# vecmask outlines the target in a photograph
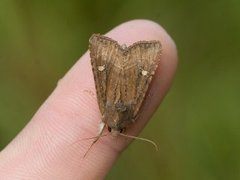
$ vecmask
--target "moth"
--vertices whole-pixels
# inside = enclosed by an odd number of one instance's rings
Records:
[[[112,135],[124,135],[123,133],[129,125],[135,121],[153,76],[159,64],[161,52],[161,43],[158,41],[140,41],[135,43],[128,47],[124,44],[119,46],[118,42],[100,34],[93,34],[89,41],[89,46],[92,69],[94,77],[97,97],[99,108],[102,115],[100,132],[93,144],[96,142],[101,135],[105,126]]]

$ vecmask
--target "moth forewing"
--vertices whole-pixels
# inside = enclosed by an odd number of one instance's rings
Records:
[[[159,41],[142,41],[135,43],[129,47],[129,55],[130,53],[129,61],[135,62],[136,66],[135,65],[136,70],[138,73],[136,76],[136,84],[137,92],[135,98],[134,97],[135,103],[134,112],[134,116],[136,116],[141,106],[153,76],[160,61],[161,45]]]
[[[102,115],[104,114],[107,97],[106,95],[107,91],[107,83],[106,83],[109,78],[109,74],[111,67],[111,60],[112,58],[114,61],[114,56],[116,56],[116,52],[118,51],[117,42],[113,41],[106,37],[101,36],[96,34],[97,35],[93,34],[89,41],[90,45],[89,46],[91,61],[92,69],[94,77],[97,96],[98,104]]]

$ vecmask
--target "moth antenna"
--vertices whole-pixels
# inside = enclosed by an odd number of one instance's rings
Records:
[[[138,140],[141,140],[147,142],[151,144],[155,147],[156,151],[160,150],[159,149],[156,143],[153,141],[146,138],[143,138],[134,136],[121,133],[119,133],[119,135],[130,138]]]
[[[88,139],[92,139],[96,138],[90,146],[84,155],[83,157],[84,159],[92,147],[100,138],[101,137],[106,136],[109,134],[102,135],[102,134],[104,130],[105,124],[104,124],[101,128],[98,136],[90,138],[86,138]]]
[[[99,136],[100,135],[96,136],[93,137],[80,139],[79,141],[85,140],[89,140],[98,138]],[[99,137],[104,137],[110,134],[104,134]]]
[[[98,138],[99,136],[100,135],[88,138],[84,138],[76,141],[69,145],[71,146],[75,145],[75,144],[80,142],[81,141],[94,139]],[[104,134],[100,136],[100,137],[104,137],[110,134]]]

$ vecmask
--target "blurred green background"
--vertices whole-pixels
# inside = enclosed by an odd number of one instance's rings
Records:
[[[143,142],[136,141],[124,152],[107,177],[107,179],[151,179],[174,180],[233,180],[240,179],[240,57],[240,0],[199,0],[195,1],[189,0],[118,0],[114,1],[106,0],[81,1],[77,0],[64,1],[58,0],[47,1],[25,0],[0,0],[0,142],[1,150],[20,131],[55,87],[57,82],[65,73],[88,48],[88,39],[93,32],[104,33],[122,22],[137,18],[145,18],[153,20],[161,24],[173,38],[178,46],[179,56],[179,65],[174,85],[157,112],[140,136],[152,138],[158,143],[160,151],[156,154],[151,146]]]

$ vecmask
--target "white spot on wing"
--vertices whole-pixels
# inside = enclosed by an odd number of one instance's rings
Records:
[[[145,70],[141,70],[143,71],[141,72],[143,76],[146,76],[148,73],[149,72]]]
[[[98,66],[98,70],[100,71],[104,71],[105,69],[105,65],[101,65],[103,66]]]

